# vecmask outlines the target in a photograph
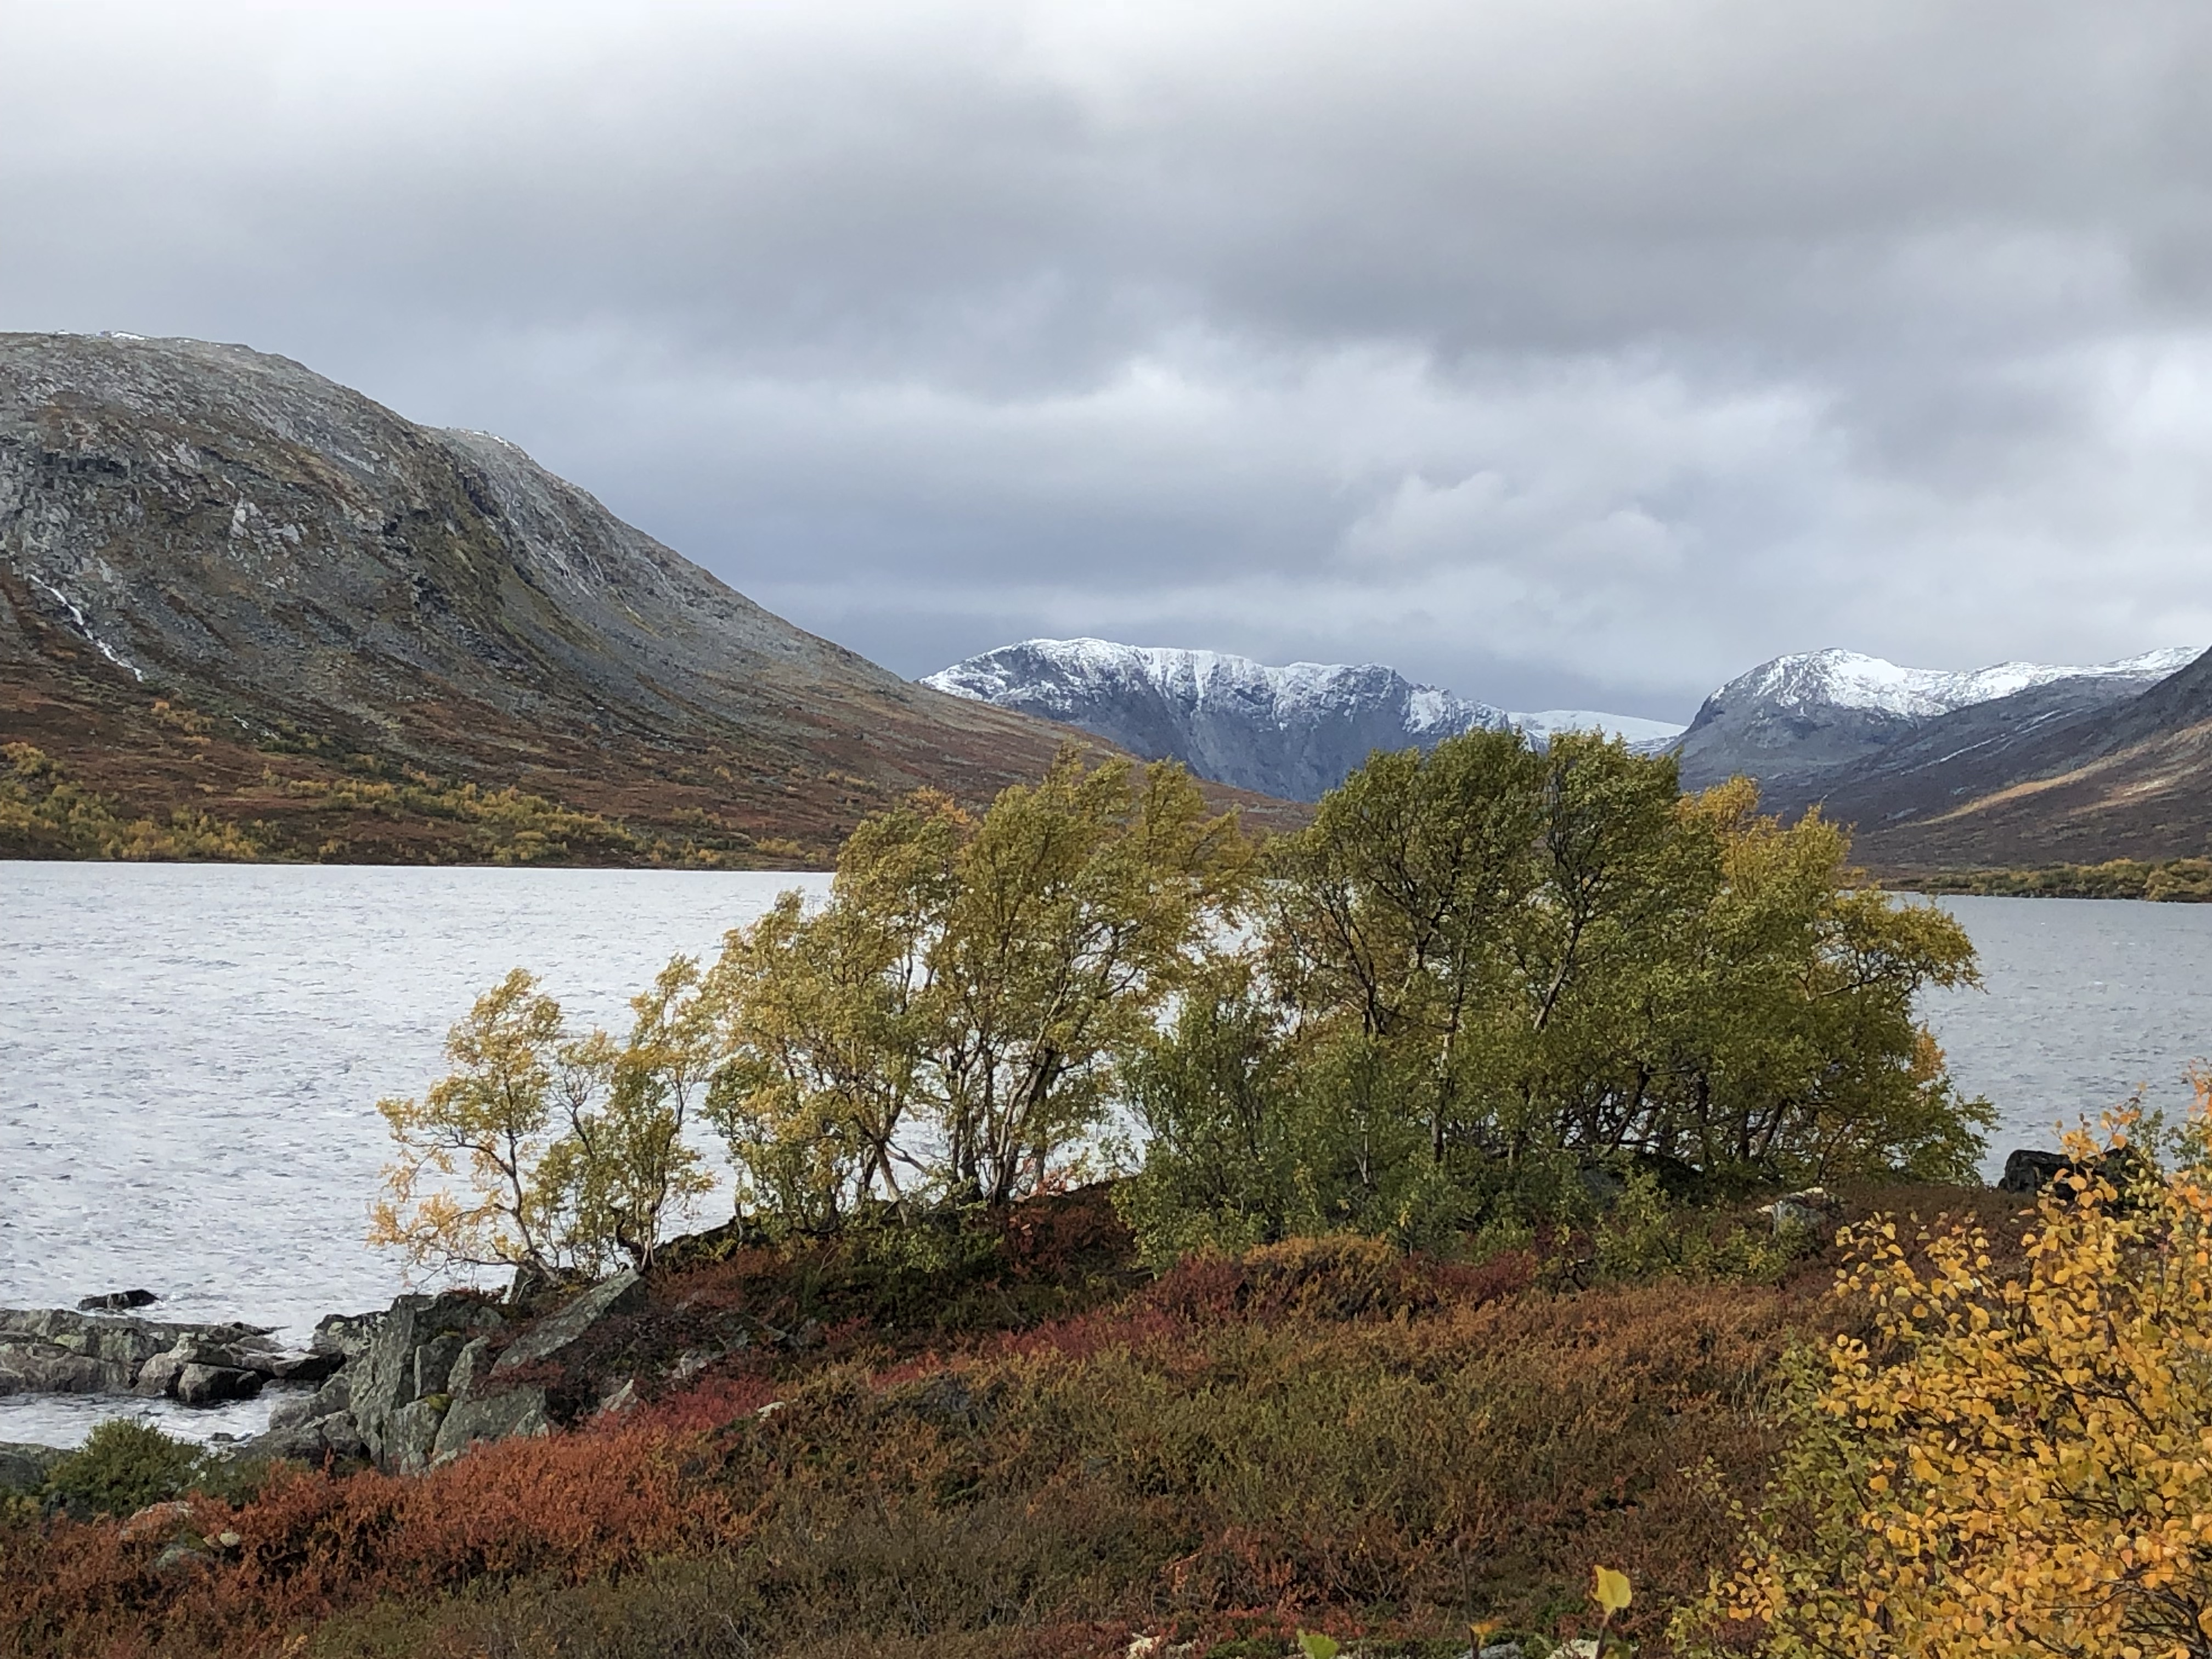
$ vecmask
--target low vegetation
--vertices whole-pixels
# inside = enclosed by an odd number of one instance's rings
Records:
[[[1763,819],[1744,785],[1681,798],[1669,763],[1572,736],[1537,754],[1509,732],[1371,762],[1296,836],[1255,846],[1175,769],[1060,763],[976,816],[930,794],[870,819],[846,848],[825,902],[789,898],[705,962],[678,958],[635,1000],[626,1035],[581,1030],[519,969],[453,1028],[448,1077],[384,1109],[399,1149],[376,1231],[417,1262],[507,1262],[557,1278],[626,1263],[647,1271],[647,1304],[566,1358],[590,1382],[544,1379],[572,1425],[546,1439],[492,1443],[419,1477],[289,1469],[221,1492],[140,1447],[133,1467],[204,1490],[124,1526],[53,1502],[0,1524],[0,1647],[29,1655],[862,1655],[1452,1656],[1510,1637],[1524,1653],[2204,1656],[2212,1610],[2197,1563],[2212,1498],[2212,1410],[2197,1360],[2212,1339],[2204,1127],[2112,1158],[2094,1146],[2035,1210],[1970,1184],[1988,1109],[1955,1091],[1911,1005],[1922,986],[1972,981],[1972,949],[1948,916],[1869,889],[1833,825]],[[711,1190],[700,1133],[719,1137],[737,1176],[730,1221],[670,1241],[677,1219]]]
[[[1987,1232],[1963,1223],[1911,1234],[1888,1219],[1850,1230],[1838,1296],[1866,1322],[1792,1365],[1783,1418],[1793,1430],[1738,1567],[1681,1626],[1692,1637],[1747,1624],[1773,1656],[2127,1655],[2195,1659],[2212,1650],[2212,1382],[2203,1362],[2212,1335],[2212,1147],[2207,1147],[2206,1081],[2199,1080],[2199,1104],[2170,1172],[2078,1134],[2069,1142],[2078,1170],[2041,1197],[2021,1272],[1997,1272]]]
[[[2092,865],[2071,864],[2021,869],[1945,870],[1899,879],[1896,884],[1929,894],[2143,900],[2171,902],[2212,902],[2212,859],[2185,858],[2154,861],[2120,859]]]
[[[506,864],[596,864],[696,868],[751,868],[801,859],[806,850],[788,841],[757,839],[691,815],[699,821],[682,830],[639,828],[510,787],[495,790],[348,757],[359,775],[306,778],[264,769],[252,799],[258,816],[236,819],[179,807],[164,819],[131,816],[114,797],[82,787],[64,767],[33,745],[15,742],[0,750],[0,856],[97,860],[237,862],[343,860],[367,823],[441,831],[414,844],[371,836],[383,862],[398,855],[428,861]],[[158,702],[167,725],[191,720],[195,735],[204,720]]]
[[[48,757],[31,744],[11,742],[0,750],[7,766],[0,773],[0,849],[16,856],[130,860],[252,861],[265,855],[252,830],[182,809],[173,811],[166,822],[125,816],[111,798],[80,787]]]

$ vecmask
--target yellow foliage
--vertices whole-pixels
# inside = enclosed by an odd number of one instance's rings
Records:
[[[1593,1599],[1597,1602],[1605,1619],[1609,1621],[1613,1615],[1623,1611],[1631,1604],[1632,1595],[1630,1581],[1625,1573],[1600,1565],[1594,1568]]]
[[[401,1155],[385,1172],[386,1195],[372,1207],[371,1243],[400,1250],[413,1266],[530,1264],[541,1268],[598,1267],[623,1256],[641,1267],[651,1261],[664,1218],[711,1188],[696,1153],[683,1141],[686,1118],[706,1080],[712,1027],[696,963],[678,957],[631,1004],[637,1018],[629,1043],[618,1046],[600,1031],[571,1037],[559,1005],[520,968],[484,994],[448,1035],[445,1053],[455,1069],[421,1097],[379,1102]]]
[[[268,855],[252,831],[195,811],[174,810],[165,824],[148,817],[127,818],[112,798],[83,788],[59,764],[32,744],[13,742],[0,748],[7,764],[0,772],[0,844],[20,843],[26,851],[40,855],[132,860],[256,861]]]
[[[2062,1654],[2116,1659],[2199,1659],[2212,1650],[2212,1170],[2204,1155],[2209,1101],[2203,1079],[2181,1168],[2164,1176],[2127,1145],[2133,1117],[2115,1119],[2103,1146],[2084,1133],[2068,1138],[2081,1176],[2056,1183],[2042,1196],[2022,1274],[1999,1279],[1984,1235],[1967,1226],[1913,1237],[1887,1219],[1854,1229],[1838,1295],[1865,1316],[1872,1336],[1842,1335],[1820,1364],[1802,1367],[1795,1441],[1740,1565],[1681,1631],[1710,1634],[1728,1618],[1762,1626],[1769,1655],[1957,1659]]]

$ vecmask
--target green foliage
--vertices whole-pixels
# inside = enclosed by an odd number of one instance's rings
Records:
[[[903,1208],[914,1194],[999,1206],[1071,1181],[1109,1104],[1121,1058],[1148,1040],[1163,1002],[1202,962],[1207,932],[1235,896],[1247,856],[1232,820],[1208,816],[1197,787],[1180,768],[1157,764],[1139,775],[1119,760],[1090,769],[1071,748],[1036,787],[1008,788],[978,820],[933,794],[869,821],[842,850],[830,903],[812,916],[792,896],[752,928],[732,934],[712,979],[723,1004],[727,1053],[707,1103],[744,1175],[739,1200],[787,1227],[829,1229],[879,1196]],[[909,1150],[908,1133],[931,1146],[926,1159]]]
[[[86,789],[70,779],[64,769],[32,744],[13,742],[0,747],[7,764],[0,772],[0,849],[11,848],[28,856],[146,860],[256,861],[269,855],[252,831],[196,811],[176,809],[165,824],[149,818],[127,818],[112,798]]]
[[[1340,1231],[1450,1251],[1523,1240],[1534,1224],[1595,1223],[1594,1183],[1639,1161],[1688,1171],[1705,1192],[1872,1175],[1970,1180],[1988,1107],[1959,1098],[1912,1005],[1922,987],[1973,982],[1972,945],[1948,915],[1859,886],[1842,832],[1811,813],[1790,828],[1759,815],[1748,782],[1684,799],[1671,761],[1572,733],[1539,753],[1511,732],[1474,732],[1423,754],[1379,754],[1320,804],[1311,825],[1259,856],[1176,766],[1089,765],[1071,748],[1036,786],[1006,789],[980,817],[929,792],[866,821],[845,845],[826,904],[787,894],[706,969],[679,959],[641,997],[629,1042],[568,1035],[556,1004],[519,969],[453,1031],[454,1072],[424,1098],[383,1103],[402,1149],[375,1235],[422,1261],[532,1261],[551,1267],[650,1259],[662,1218],[705,1187],[684,1133],[696,1115],[721,1132],[737,1169],[737,1212],[765,1237],[813,1237],[974,1205],[994,1211],[1079,1180],[1125,1126],[1143,1137],[1142,1168],[1117,1200],[1149,1260]],[[1768,1273],[1758,1252],[1734,1246],[1684,1270]]]
[[[112,1419],[94,1426],[83,1446],[60,1460],[48,1474],[46,1495],[70,1510],[92,1513],[127,1516],[150,1504],[178,1497],[201,1480],[206,1468],[200,1449],[170,1437],[150,1425],[127,1419]]]
[[[1638,1282],[1670,1278],[1775,1283],[1815,1240],[1764,1236],[1735,1222],[1717,1232],[1714,1215],[1670,1200],[1652,1173],[1639,1169],[1630,1173],[1621,1195],[1595,1228],[1593,1267],[1599,1280]]]
[[[1858,886],[1842,832],[1813,813],[1789,829],[1759,815],[1747,782],[1683,799],[1671,759],[1636,757],[1620,743],[1568,734],[1539,755],[1513,732],[1478,732],[1445,743],[1432,754],[1380,755],[1323,800],[1310,827],[1271,849],[1249,958],[1194,980],[1171,1028],[1128,1070],[1130,1109],[1151,1139],[1125,1210],[1155,1259],[1203,1242],[1229,1246],[1302,1231],[1352,1228],[1419,1243],[1531,1217],[1587,1218],[1582,1170],[1641,1156],[1692,1169],[1713,1188],[1880,1174],[1971,1180],[1989,1108],[1959,1097],[1912,1006],[1922,987],[1973,982],[1972,945],[1949,916]]]

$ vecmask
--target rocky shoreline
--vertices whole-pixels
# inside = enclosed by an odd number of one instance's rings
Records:
[[[150,1319],[131,1310],[153,1300],[140,1291],[88,1299],[78,1310],[0,1310],[0,1396],[33,1394],[114,1396],[118,1401],[167,1399],[191,1407],[251,1398],[276,1384],[289,1395],[272,1409],[265,1431],[246,1439],[217,1442],[212,1449],[236,1459],[287,1459],[317,1466],[368,1465],[395,1474],[420,1473],[481,1441],[549,1432],[557,1417],[545,1379],[576,1343],[606,1321],[641,1311],[647,1285],[629,1269],[558,1299],[531,1293],[522,1282],[504,1299],[467,1290],[400,1296],[385,1310],[325,1317],[305,1351],[286,1351],[267,1328],[237,1323],[197,1324]],[[36,1491],[63,1452],[57,1448],[0,1443],[0,1494]]]

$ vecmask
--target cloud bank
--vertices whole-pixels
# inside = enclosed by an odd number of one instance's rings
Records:
[[[11,19],[0,164],[0,326],[193,334],[284,352],[425,421],[496,429],[768,605],[910,674],[1027,634],[1084,633],[1284,659],[1374,659],[1511,707],[1586,703],[1682,719],[1712,684],[1778,652],[1839,644],[1939,667],[2018,656],[2089,661],[2212,636],[2212,13],[2193,3],[1947,0],[1521,0],[1083,6],[988,0],[735,5],[75,3]]]

